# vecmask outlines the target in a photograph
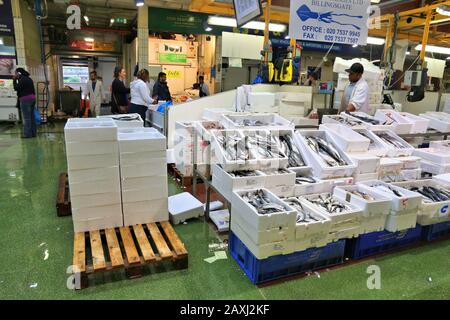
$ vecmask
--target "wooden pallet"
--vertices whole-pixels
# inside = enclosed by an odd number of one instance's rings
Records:
[[[143,275],[144,267],[149,266],[155,266],[155,269],[160,269],[163,263],[175,270],[186,269],[188,265],[188,252],[169,222],[160,222],[119,228],[76,233],[74,239],[73,269],[75,277],[75,284],[80,279],[76,289],[82,289],[89,286],[88,275],[102,273],[114,270],[124,270],[127,278],[135,278]]]
[[[72,214],[71,209],[70,195],[69,188],[68,177],[67,173],[61,173],[59,177],[59,181],[57,197],[56,203],[57,215],[58,216],[60,217],[69,216]]]

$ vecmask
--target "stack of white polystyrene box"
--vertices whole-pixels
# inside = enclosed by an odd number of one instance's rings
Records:
[[[118,137],[120,154],[120,163],[122,194],[124,226],[165,221],[169,220],[168,211],[168,189],[167,174],[166,151],[166,141],[165,137],[154,129],[146,128],[131,128],[127,129],[119,129]]]
[[[114,121],[118,127],[119,128],[137,128],[144,127],[144,122],[140,115],[138,114],[117,114],[115,115],[97,116],[98,119],[110,118],[114,120]]]
[[[271,256],[282,254],[287,254],[295,252],[295,239],[297,212],[272,193],[265,189],[261,189],[265,196],[269,198],[272,203],[279,204],[285,208],[285,212],[260,215],[255,208],[241,197],[248,193],[258,191],[253,189],[248,191],[237,191],[233,193],[233,205],[231,211],[231,230],[246,246],[255,256],[258,259],[265,259]]]
[[[71,197],[72,213],[75,233],[123,226],[121,199],[118,144],[117,139],[117,126],[112,119],[69,119],[65,127],[65,135],[69,182]]]
[[[419,157],[422,159],[421,164],[422,171],[428,173],[435,175],[450,173],[450,148],[442,147],[436,148],[417,149],[414,151],[414,155]],[[436,144],[433,145],[436,146]]]
[[[175,126],[174,141],[174,151],[175,165],[178,171],[184,176],[189,177],[193,176],[194,161],[193,157],[194,145],[194,134],[196,125],[195,122],[176,122]],[[204,173],[206,168],[206,164],[204,160],[205,157],[203,153],[204,145],[205,145],[200,136],[198,136],[197,145],[197,162],[199,170]]]
[[[394,232],[410,229],[415,227],[417,222],[417,216],[422,204],[422,196],[419,194],[394,185],[385,183],[381,181],[369,181],[360,183],[367,186],[372,189],[372,192],[381,196],[391,199],[391,211],[387,216],[385,228],[387,231]],[[401,193],[400,197],[391,192],[384,191],[375,187],[381,185]]]
[[[251,112],[260,113],[278,113],[278,108],[275,102],[275,93],[263,92],[248,92],[248,103],[250,107]]]
[[[305,120],[305,116],[307,112],[311,109],[312,103],[312,93],[310,92],[308,93],[278,93],[277,95],[278,99],[277,100],[279,111],[280,116],[281,116],[292,122],[296,125],[303,125]]]

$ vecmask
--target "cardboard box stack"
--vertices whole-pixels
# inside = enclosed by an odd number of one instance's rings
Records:
[[[167,175],[166,152],[166,141],[165,137],[154,129],[146,128],[132,128],[128,129],[119,129],[118,138],[119,143],[121,180],[124,226],[169,220],[168,209],[168,192]]]
[[[72,213],[75,233],[123,226],[119,168],[119,155],[117,139],[117,126],[112,119],[96,119],[69,119],[65,127],[65,135],[69,182],[71,197]]]

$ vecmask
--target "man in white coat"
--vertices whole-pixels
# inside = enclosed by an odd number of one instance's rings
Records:
[[[90,108],[93,117],[100,116],[101,105],[103,98],[102,82],[101,81],[97,79],[97,72],[93,70],[90,74],[90,80],[87,82],[86,89],[87,96],[89,96]]]
[[[339,113],[346,111],[351,112],[357,111],[367,113],[369,112],[369,87],[366,81],[362,77],[364,72],[364,68],[362,64],[358,63],[354,63],[350,68],[346,70],[349,75],[349,79],[350,83],[345,88],[341,102],[341,107]]]

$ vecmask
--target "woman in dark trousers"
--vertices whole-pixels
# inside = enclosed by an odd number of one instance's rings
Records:
[[[27,71],[22,68],[17,68],[14,76],[13,77],[13,81],[14,89],[17,93],[20,105],[20,109],[22,114],[22,120],[24,128],[24,138],[31,138],[36,137],[37,133],[37,128],[35,116],[34,111],[36,102],[35,89],[33,81],[30,77],[30,75]]]
[[[156,101],[151,98],[149,90],[147,84],[149,80],[149,71],[145,69],[141,69],[137,74],[137,79],[130,84],[131,88],[131,105],[128,113],[138,113],[141,117],[145,124],[146,117],[146,113],[149,108],[155,110],[157,106],[155,105]]]
[[[114,71],[114,78],[111,89],[112,94],[111,99],[111,112],[114,114],[123,113],[127,112],[126,108],[128,108],[128,94],[130,94],[130,88],[127,88],[124,84],[126,77],[126,70],[122,67],[116,67]]]

